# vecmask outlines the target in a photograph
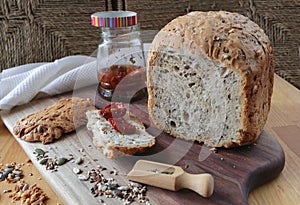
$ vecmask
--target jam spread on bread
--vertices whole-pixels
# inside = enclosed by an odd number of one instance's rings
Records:
[[[106,120],[108,120],[115,130],[121,133],[122,134],[127,135],[135,133],[136,129],[136,127],[127,122],[124,118],[125,115],[127,110],[125,107],[124,103],[120,102],[112,102],[99,111],[99,115],[103,116]]]

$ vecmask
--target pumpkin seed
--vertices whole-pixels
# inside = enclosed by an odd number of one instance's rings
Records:
[[[39,148],[36,148],[35,151],[36,154],[42,156],[45,154],[45,151]]]
[[[56,164],[60,166],[66,163],[67,161],[67,159],[63,157],[61,158],[59,158],[56,163],[58,163]]]
[[[39,163],[43,165],[45,165],[47,163],[48,159],[49,158],[44,158],[40,160]]]

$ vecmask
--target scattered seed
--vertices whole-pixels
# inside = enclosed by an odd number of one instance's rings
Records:
[[[110,177],[106,178],[102,173],[102,171],[108,170],[106,168],[101,166],[102,165],[98,165],[96,169],[91,169],[93,170],[88,171],[89,182],[94,184],[93,185],[93,186],[90,190],[94,197],[103,196],[107,198],[114,198],[118,199],[122,201],[122,204],[130,204],[135,201],[140,203],[144,203],[150,205],[149,199],[146,196],[147,189],[146,186],[144,186],[138,183],[134,182],[129,182],[129,184],[120,186],[114,178]],[[112,170],[107,173],[112,174],[117,173],[117,170]]]
[[[12,173],[13,169],[9,168],[10,169],[6,169],[1,176],[0,180],[4,180],[4,179],[8,178],[9,174]]]
[[[75,168],[74,166],[73,171],[75,174],[79,174],[83,171],[82,170],[76,167]]]
[[[22,189],[22,192],[25,192],[29,187],[30,186],[26,183],[24,183],[24,185]]]
[[[118,172],[116,170],[112,170],[111,172],[110,170],[110,174],[117,175],[118,175]]]
[[[217,148],[213,147],[215,148],[211,148],[210,151],[214,152],[212,153],[217,153],[218,152]]]
[[[6,167],[9,168],[13,168],[14,166],[10,164],[6,164]]]
[[[234,29],[231,29],[227,32],[229,33],[233,33],[234,31]]]
[[[121,191],[126,191],[130,188],[127,186],[119,186],[117,189]]]
[[[16,170],[16,169],[12,171],[13,174],[19,176],[20,176],[24,173],[20,170]]]
[[[142,186],[138,183],[134,182],[130,182],[129,185],[129,186],[134,187],[139,187]]]
[[[57,165],[55,160],[53,159],[49,159],[45,165],[47,170],[53,170],[57,168]]]
[[[8,193],[12,192],[12,190],[4,190],[3,193]]]
[[[20,176],[16,176],[11,180],[14,182],[16,182],[20,180],[22,178]]]
[[[45,165],[47,163],[48,159],[49,158],[44,158],[40,160],[39,163],[43,165]]]
[[[35,151],[36,154],[42,156],[45,154],[45,151],[39,148],[36,148]]]
[[[82,157],[78,157],[75,161],[75,163],[79,165],[83,163],[83,158]]]
[[[67,159],[63,157],[61,158],[59,158],[56,163],[58,163],[56,164],[60,166],[66,163],[67,161]]]
[[[83,181],[87,181],[88,179],[88,177],[86,175],[82,174],[81,173],[78,177],[79,180]]]
[[[70,157],[69,159],[68,157],[68,161],[70,161],[74,162],[74,157]]]

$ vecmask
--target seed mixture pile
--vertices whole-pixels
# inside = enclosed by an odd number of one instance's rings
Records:
[[[40,188],[35,184],[34,184],[30,186],[25,182],[22,180],[16,184],[15,189],[9,196],[11,199],[12,197],[13,202],[20,201],[21,201],[22,204],[31,205],[29,204],[35,205],[46,204],[44,203],[48,200],[48,196],[44,193],[42,189]]]
[[[4,169],[3,164],[0,164],[0,181],[6,180],[9,183],[17,182],[18,181],[22,178],[23,178],[23,172],[21,168],[22,168],[23,165],[24,167],[24,163],[20,164],[18,164],[14,162],[13,162],[9,164],[4,165],[6,166],[5,167]]]
[[[126,185],[119,185],[117,181],[114,178],[110,177],[108,178],[103,175],[102,171],[106,171],[106,168],[99,165],[97,169],[93,169],[88,172],[88,178],[89,182],[93,184],[92,188],[91,189],[91,193],[95,196],[93,197],[103,196],[107,198],[115,198],[121,200],[124,205],[130,204],[135,201],[146,204],[146,205],[150,205],[149,199],[146,197],[147,187],[141,184],[133,182],[130,182]],[[117,175],[117,172],[118,171],[114,170],[109,172],[109,174],[113,175]],[[100,201],[104,204],[106,203],[101,199]]]
[[[75,157],[75,155],[70,152],[69,157],[51,157],[47,151],[39,148],[36,148],[33,152],[36,156],[36,160],[49,171],[54,172],[58,171],[59,166],[61,166],[69,162],[73,163],[74,165],[72,169],[73,174],[75,174],[80,181],[85,182],[89,182],[92,186],[90,189],[91,194],[95,197],[99,197],[99,203],[103,205],[109,204],[108,200],[113,198],[120,200],[122,204],[127,205],[133,202],[137,202],[142,203],[146,205],[150,205],[150,201],[146,196],[147,188],[146,186],[135,182],[130,182],[126,185],[119,185],[116,179],[112,177],[118,175],[118,171],[114,169],[115,170],[109,170],[105,167],[101,165],[98,165],[97,168],[91,169],[87,172],[89,162],[85,163],[85,159],[82,157]],[[84,153],[84,149],[80,149],[79,152],[82,156],[86,156]]]
[[[0,165],[0,182],[14,183],[15,185],[13,190],[11,189],[7,189],[2,192],[8,195],[9,193],[8,197],[11,198],[13,203],[19,201],[23,204],[30,205],[40,205],[45,204],[48,199],[48,196],[44,193],[42,189],[37,186],[36,184],[30,185],[24,181],[24,175],[22,169],[22,167],[26,164],[22,163],[18,164],[14,162],[5,165],[1,164]]]

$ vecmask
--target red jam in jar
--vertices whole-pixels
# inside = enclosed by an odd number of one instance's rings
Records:
[[[101,97],[107,100],[118,101],[123,101],[128,102],[140,99],[144,97],[147,93],[146,88],[146,73],[144,68],[140,66],[130,65],[113,65],[108,68],[104,68],[99,71],[98,75],[99,83],[98,87],[98,91]]]

